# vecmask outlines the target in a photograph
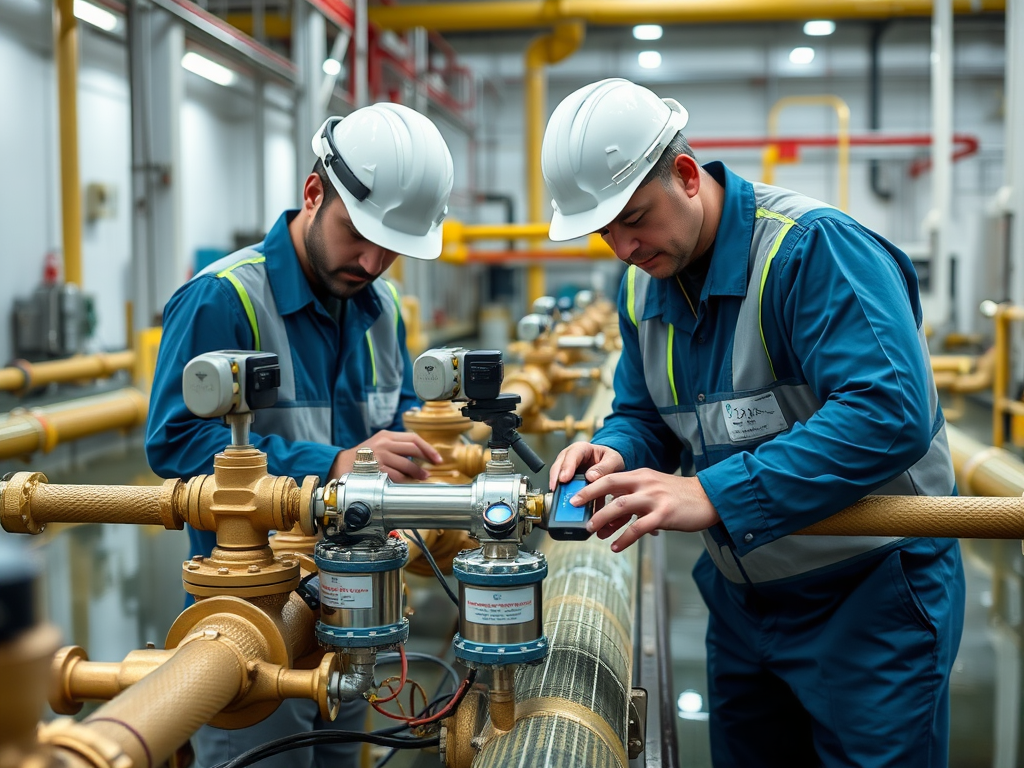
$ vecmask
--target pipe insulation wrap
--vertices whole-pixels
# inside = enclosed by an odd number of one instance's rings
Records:
[[[542,664],[516,669],[516,724],[509,732],[492,732],[474,762],[474,768],[490,768],[537,763],[538,745],[543,745],[546,768],[583,766],[625,768],[629,694],[631,686],[634,611],[637,582],[637,546],[613,555],[608,543],[593,537],[586,542],[548,542],[544,548],[550,573],[544,583],[545,629],[551,652]]]

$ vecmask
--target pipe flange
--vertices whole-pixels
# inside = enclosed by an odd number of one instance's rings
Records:
[[[47,482],[45,475],[39,472],[17,472],[7,482],[0,503],[0,525],[8,532],[36,535],[45,530],[45,523],[39,525],[31,517],[31,498],[38,484]]]
[[[46,724],[41,725],[37,733],[39,742],[54,748],[70,751],[80,756],[91,766],[98,768],[133,768],[134,762],[118,743],[101,735],[87,725],[68,719],[58,719]]]
[[[305,476],[300,488],[298,523],[304,535],[311,537],[316,536],[318,528],[315,511],[315,504],[320,483],[318,476]]]
[[[196,556],[183,563],[183,586],[188,593],[200,597],[211,597],[225,595],[243,598],[259,597],[290,592],[299,586],[300,570],[297,558],[292,553],[283,553],[270,559],[234,561]]]
[[[51,664],[51,679],[48,700],[49,705],[57,714],[68,715],[75,715],[82,709],[83,703],[74,699],[69,686],[73,669],[80,661],[88,661],[88,656],[85,650],[78,646],[66,646],[57,652]]]
[[[320,643],[338,652],[345,653],[359,650],[374,649],[381,652],[394,649],[407,640],[409,635],[409,620],[403,617],[401,621],[390,625],[367,628],[341,628],[318,621],[316,625],[316,634]]]
[[[547,638],[543,635],[538,639],[520,643],[497,644],[476,642],[464,638],[457,632],[453,640],[454,654],[457,659],[471,667],[478,666],[493,666],[498,667],[510,665],[533,664],[539,663],[545,659],[549,648]]]
[[[324,655],[318,668],[317,691],[317,697],[321,718],[328,722],[333,722],[336,718],[340,709],[341,700],[330,694],[330,683],[333,676],[342,672],[340,654],[328,652]]]

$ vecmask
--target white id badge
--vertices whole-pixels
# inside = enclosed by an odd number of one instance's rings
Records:
[[[722,402],[722,413],[731,442],[735,443],[761,439],[782,432],[789,427],[773,391],[759,395]]]
[[[379,429],[390,425],[394,419],[398,406],[401,392],[400,388],[387,391],[374,391],[368,393],[367,406],[371,429]]]

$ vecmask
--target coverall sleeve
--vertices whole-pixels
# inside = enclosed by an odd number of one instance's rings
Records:
[[[237,294],[227,281],[210,275],[189,282],[172,297],[165,308],[163,331],[150,401],[146,435],[146,453],[151,468],[159,476],[188,478],[213,471],[213,457],[230,443],[230,428],[220,419],[202,419],[192,414],[185,405],[182,392],[182,376],[185,365],[194,357],[206,352],[224,349],[253,349],[252,331]],[[268,471],[273,475],[294,477],[299,481],[308,474],[325,479],[339,448],[306,441],[290,441],[276,435],[262,436],[253,432],[249,438],[254,446],[268,455]]]
[[[791,233],[796,242],[772,265],[766,285],[763,312],[773,317],[775,328],[784,329],[786,338],[768,346],[791,358],[823,406],[809,419],[749,452],[737,454],[698,473],[698,477],[741,554],[827,517],[858,500],[909,468],[927,452],[933,433],[943,425],[929,403],[928,359],[923,352],[911,296],[917,295],[916,278],[901,270],[894,255],[852,222],[823,217],[803,231]]]
[[[683,446],[658,413],[646,385],[637,329],[629,319],[624,278],[618,297],[619,326],[623,347],[614,375],[614,397],[612,411],[592,440],[594,444],[612,448],[622,456],[627,470],[649,467],[662,472],[674,472],[683,462]]]

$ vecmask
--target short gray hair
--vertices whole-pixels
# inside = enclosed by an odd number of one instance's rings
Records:
[[[645,186],[655,179],[659,179],[664,186],[668,186],[673,178],[675,158],[680,154],[684,154],[696,159],[693,151],[683,133],[679,130],[666,147],[661,156],[641,183],[640,188]]]

